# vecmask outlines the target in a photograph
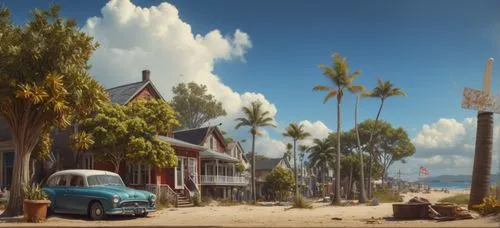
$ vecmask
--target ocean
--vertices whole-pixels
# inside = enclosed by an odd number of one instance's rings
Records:
[[[471,185],[471,183],[469,182],[425,182],[425,185],[429,186],[433,189],[437,189],[439,190],[444,188],[450,190],[456,190],[469,189]]]

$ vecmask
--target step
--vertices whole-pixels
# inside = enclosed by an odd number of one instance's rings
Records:
[[[190,204],[187,204],[177,205],[178,209],[179,208],[194,207],[194,206],[191,202]]]
[[[183,204],[189,204],[192,202],[188,201],[178,201],[177,203],[178,205]]]

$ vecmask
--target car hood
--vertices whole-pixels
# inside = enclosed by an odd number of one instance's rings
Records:
[[[126,187],[120,186],[102,185],[104,186],[96,186],[92,187],[96,190],[99,190],[113,193],[119,195],[121,200],[129,200],[133,199],[140,200],[148,200],[152,193],[146,191],[138,190]]]

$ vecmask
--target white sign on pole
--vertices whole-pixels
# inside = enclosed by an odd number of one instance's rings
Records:
[[[464,88],[464,90],[461,107],[465,109],[471,109],[484,112],[491,112],[495,113],[500,114],[500,96],[495,96],[489,95],[480,90],[469,88]]]

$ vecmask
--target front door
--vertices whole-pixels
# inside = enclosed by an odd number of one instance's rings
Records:
[[[178,189],[182,189],[184,186],[184,171],[183,173],[184,167],[184,159],[186,159],[182,157],[178,157],[178,161],[175,174],[175,188]]]
[[[189,158],[189,165],[188,163],[189,174],[192,178],[195,184],[198,184],[198,180],[197,165],[197,159],[193,158]]]

